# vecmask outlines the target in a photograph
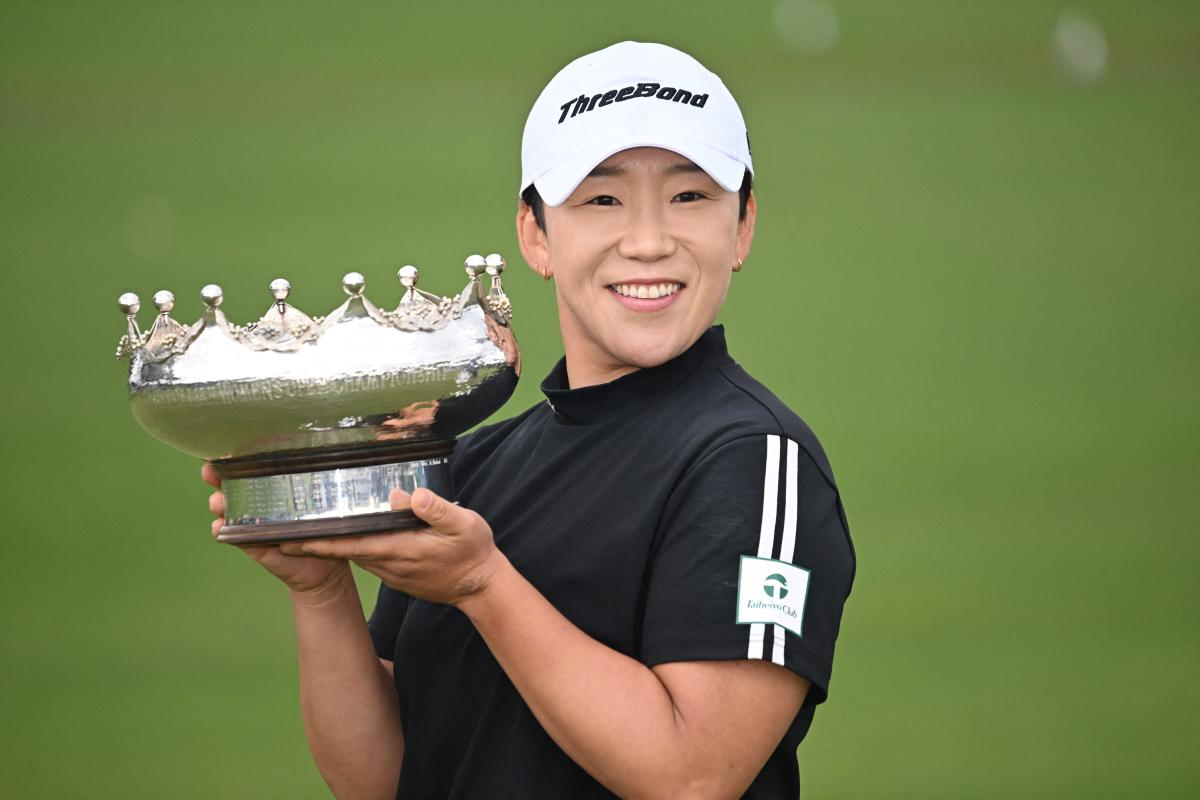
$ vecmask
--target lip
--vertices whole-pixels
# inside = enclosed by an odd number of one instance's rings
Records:
[[[606,290],[611,296],[628,309],[637,312],[652,312],[664,309],[672,305],[687,288],[683,282],[667,278],[651,278],[644,279],[620,280],[606,286]],[[657,298],[633,298],[622,295],[613,288],[614,284],[637,285],[655,285],[662,283],[680,283],[680,288],[672,294]]]

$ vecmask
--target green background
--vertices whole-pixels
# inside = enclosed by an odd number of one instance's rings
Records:
[[[446,294],[462,286],[461,260],[470,252],[504,252],[527,374],[506,415],[538,401],[537,383],[560,353],[551,291],[521,263],[512,226],[523,118],[543,83],[570,58],[624,38],[665,41],[692,52],[724,78],[742,104],[753,139],[760,209],[757,241],[722,313],[734,355],[812,424],[832,456],[860,557],[856,588],[847,607],[830,697],[799,754],[806,797],[1193,797],[1200,789],[1200,707],[1197,558],[1200,248],[1200,5],[1190,2],[1078,2],[1071,8],[1104,31],[1106,69],[1093,81],[1057,61],[1052,41],[1065,3],[832,2],[839,33],[831,49],[814,55],[788,43],[822,29],[811,7],[757,2],[451,3],[4,3],[0,12],[0,257],[3,267],[3,578],[0,593],[0,795],[15,797],[321,797],[326,790],[307,753],[299,717],[290,612],[283,589],[235,549],[213,544],[198,463],[150,439],[134,422],[112,349],[122,330],[116,294],[172,288],[185,322],[200,315],[199,286],[221,282],[230,318],[249,322],[268,305],[267,280],[288,276],[296,305],[318,315],[340,302],[340,274],[358,269],[381,305],[400,297],[392,275],[403,262],[423,267],[423,287]]]

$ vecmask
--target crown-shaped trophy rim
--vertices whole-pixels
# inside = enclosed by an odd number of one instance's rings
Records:
[[[229,322],[219,310],[224,300],[224,291],[215,283],[207,284],[199,291],[205,315],[188,327],[170,317],[177,304],[175,294],[163,288],[152,295],[157,315],[151,328],[143,335],[137,327],[136,316],[141,308],[137,294],[126,292],[118,298],[119,309],[128,319],[127,330],[118,347],[118,357],[125,357],[140,353],[145,358],[162,361],[182,354],[207,324],[215,324],[227,337],[252,350],[295,352],[315,342],[332,327],[328,321],[343,319],[361,304],[362,314],[379,324],[403,331],[435,332],[460,317],[467,307],[478,303],[499,325],[510,325],[512,308],[499,280],[506,263],[499,253],[485,257],[474,253],[464,261],[469,280],[463,291],[448,297],[437,295],[420,288],[420,269],[408,263],[398,270],[397,278],[404,292],[393,311],[384,311],[367,300],[365,277],[357,271],[347,272],[342,279],[342,287],[349,299],[328,315],[311,317],[288,302],[294,287],[286,277],[276,277],[267,284],[273,303],[258,320],[240,326]],[[491,287],[485,292],[478,281],[485,272],[491,279]]]

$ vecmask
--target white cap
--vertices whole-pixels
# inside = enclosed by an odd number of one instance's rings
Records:
[[[578,58],[559,71],[545,87],[529,113],[522,137],[522,192],[533,183],[546,205],[556,206],[564,202],[594,167],[615,153],[632,147],[655,146],[676,152],[698,165],[728,192],[740,189],[746,169],[753,173],[748,136],[741,110],[721,79],[689,55],[663,44],[625,41]]]

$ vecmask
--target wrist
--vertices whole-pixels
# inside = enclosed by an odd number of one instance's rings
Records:
[[[515,569],[504,554],[495,546],[470,583],[474,585],[453,604],[462,612],[472,619],[491,603],[496,596],[502,591],[501,587],[510,574],[515,574]]]
[[[353,597],[355,604],[360,603],[357,587],[347,564],[341,569],[334,569],[327,578],[318,584],[302,588],[288,586],[289,598],[295,608],[314,609],[337,604],[344,601],[348,597]]]

